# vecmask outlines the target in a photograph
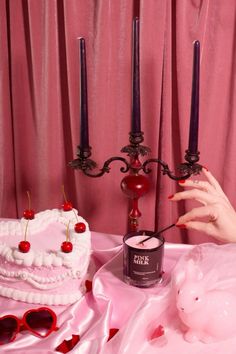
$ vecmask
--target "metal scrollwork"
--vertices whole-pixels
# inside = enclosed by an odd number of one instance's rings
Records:
[[[99,172],[91,172],[98,167],[97,166],[96,162],[90,159],[91,153],[91,148],[82,149],[78,146],[77,158],[69,163],[69,166],[75,169],[80,169],[86,176],[93,177],[98,177],[102,176],[106,173],[109,173],[111,168],[110,164],[115,161],[119,161],[123,162],[125,166],[123,166],[119,169],[122,173],[126,173],[129,171],[136,173],[142,170],[145,174],[149,174],[152,170],[148,165],[152,163],[156,163],[161,165],[162,169],[161,170],[163,175],[168,175],[169,178],[176,180],[186,179],[193,175],[199,174],[203,166],[197,163],[199,159],[199,152],[196,154],[191,154],[187,149],[185,157],[186,162],[179,165],[178,167],[179,175],[175,175],[170,169],[167,163],[162,160],[158,158],[152,158],[148,159],[142,163],[139,160],[139,155],[144,156],[150,153],[151,149],[148,147],[141,145],[143,141],[143,133],[141,132],[139,133],[130,133],[130,145],[124,146],[121,150],[122,153],[126,153],[130,158],[129,162],[125,158],[117,156],[112,157],[105,161],[102,168],[97,171]],[[134,160],[138,161],[138,167],[134,165]]]
[[[106,173],[109,173],[111,168],[110,169],[110,164],[115,161],[120,161],[126,164],[119,169],[123,173],[129,172],[130,166],[126,159],[121,157],[113,157],[105,161],[102,168],[96,173],[92,173],[89,171],[93,171],[97,166],[97,165],[93,160],[89,159],[85,159],[78,157],[78,158],[74,160],[69,163],[69,166],[75,169],[80,169],[86,176],[93,177],[98,177],[102,176]]]

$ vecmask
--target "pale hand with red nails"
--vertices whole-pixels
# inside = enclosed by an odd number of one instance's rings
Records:
[[[188,189],[174,194],[168,198],[172,201],[189,200],[195,200],[199,202],[200,206],[193,209],[180,217],[175,225],[181,228],[192,229],[205,233],[214,237],[219,240],[227,242],[236,242],[236,212],[215,177],[204,167],[202,171],[207,180],[188,179],[183,182],[179,180],[179,184],[183,187],[188,187]]]

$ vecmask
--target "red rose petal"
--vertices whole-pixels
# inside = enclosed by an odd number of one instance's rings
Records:
[[[161,336],[165,334],[164,327],[161,325],[159,325],[153,332],[150,339],[152,340]]]
[[[116,328],[111,328],[109,331],[109,336],[107,341],[108,341],[120,330]]]
[[[80,337],[81,336],[72,334],[72,338],[68,341],[68,345],[70,348],[70,350],[74,348],[74,346],[80,341]]]
[[[67,353],[74,348],[75,345],[80,341],[80,337],[79,335],[75,335],[73,334],[71,339],[67,340],[65,340],[58,346],[57,346],[55,350],[62,353]]]
[[[88,280],[85,281],[86,292],[90,292],[92,289],[92,281]]]
[[[57,351],[61,353],[66,353],[70,350],[67,345],[67,341],[65,339],[62,343],[55,348],[55,351]]]

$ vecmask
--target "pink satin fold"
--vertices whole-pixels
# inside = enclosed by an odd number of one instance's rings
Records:
[[[194,343],[189,343],[184,340],[180,322],[171,289],[171,277],[174,268],[178,269],[184,261],[184,255],[190,254],[193,246],[165,243],[164,270],[163,282],[153,288],[143,289],[130,286],[123,282],[123,257],[120,236],[95,233],[92,233],[92,254],[91,261],[94,272],[92,279],[93,289],[72,306],[55,306],[51,308],[57,313],[59,330],[51,334],[46,339],[39,339],[26,332],[19,334],[15,342],[0,347],[1,353],[42,353],[47,354],[56,353],[55,349],[65,340],[70,340],[73,335],[80,335],[80,340],[69,353],[98,354],[131,354],[135,353],[144,354],[171,354],[177,351],[182,354],[219,353],[235,354],[236,337],[228,340],[207,345],[200,342]],[[9,300],[1,296],[1,315],[11,313],[21,316],[27,309],[39,306]],[[221,248],[220,254],[227,259],[230,251],[232,263],[234,248],[228,245],[225,250]],[[210,256],[210,260],[220,265],[221,261],[213,252]],[[205,268],[210,267],[205,257]],[[115,335],[108,341],[110,335],[113,330]],[[231,265],[232,270],[229,276],[234,273]]]

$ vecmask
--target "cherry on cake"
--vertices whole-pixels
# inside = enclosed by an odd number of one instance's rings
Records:
[[[16,300],[30,303],[50,305],[64,305],[73,303],[79,299],[85,291],[84,283],[87,272],[90,259],[91,247],[91,236],[88,224],[78,213],[76,209],[72,208],[67,210],[59,209],[46,210],[35,214],[33,218],[23,218],[19,220],[4,221],[0,222],[0,295],[6,297]],[[29,249],[20,247],[21,242],[29,242],[30,245]],[[27,228],[27,241],[24,238],[25,231]]]

